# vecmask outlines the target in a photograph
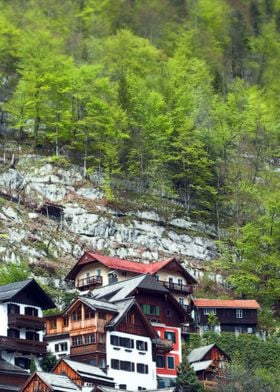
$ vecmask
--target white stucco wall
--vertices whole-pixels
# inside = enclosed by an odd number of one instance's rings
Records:
[[[48,350],[52,352],[56,357],[58,359],[59,359],[67,355],[70,355],[70,338],[63,338],[61,339],[54,340],[50,341],[47,341],[48,345]],[[64,344],[62,343],[67,343],[67,350],[61,351],[55,351],[55,345],[58,344]],[[61,347],[59,347],[59,350],[61,350]]]
[[[7,314],[7,304],[5,303],[1,303],[0,306],[0,336],[7,336],[7,327],[8,323]]]
[[[149,389],[156,389],[157,385],[156,372],[156,367],[155,362],[152,361],[152,348],[151,339],[147,337],[112,331],[107,331],[106,336],[107,366],[108,371],[107,372],[108,376],[113,377],[117,385],[115,386],[117,387],[121,384],[125,384],[128,390],[138,390],[138,387]],[[111,345],[110,340],[111,335],[128,338],[134,340],[134,348],[128,349],[124,347],[116,346]],[[111,368],[111,359],[133,362],[135,369],[133,372],[114,369]],[[140,340],[147,343],[147,351],[141,351],[136,348],[136,340]],[[148,374],[138,373],[137,370],[137,362],[148,366]]]

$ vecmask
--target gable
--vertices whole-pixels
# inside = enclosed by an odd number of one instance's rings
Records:
[[[54,308],[56,307],[53,301],[52,300],[38,284],[35,280],[31,280],[29,284],[26,285],[13,296],[10,300],[14,301],[13,302],[25,304],[39,307],[43,309],[47,309]]]
[[[31,376],[30,377],[22,387],[20,390],[20,392],[30,392],[37,391],[37,390],[41,392],[53,392],[52,388],[51,388],[36,374],[35,374]]]
[[[82,386],[83,383],[82,382],[80,375],[73,369],[62,359],[55,365],[55,367],[50,371],[54,374],[60,375],[64,375],[68,377],[76,383],[77,385]]]

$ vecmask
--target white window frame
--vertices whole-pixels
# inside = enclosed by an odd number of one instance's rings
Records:
[[[243,309],[236,309],[236,318],[241,319],[243,318]]]
[[[214,313],[216,316],[216,308],[213,308],[207,307],[203,309],[204,316],[205,315],[209,315],[210,313]]]

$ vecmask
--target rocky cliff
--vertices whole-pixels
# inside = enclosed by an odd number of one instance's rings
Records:
[[[0,260],[5,261],[26,259],[30,264],[48,269],[62,275],[70,268],[85,249],[92,249],[99,252],[122,258],[151,261],[175,256],[187,264],[189,269],[197,276],[210,259],[217,258],[217,250],[215,244],[216,233],[214,227],[198,222],[193,222],[181,214],[172,212],[164,217],[147,205],[141,205],[141,209],[136,203],[125,209],[118,208],[118,201],[109,203],[104,192],[103,176],[94,174],[88,179],[83,179],[81,168],[58,161],[54,164],[50,159],[32,155],[23,155],[14,167],[1,166],[0,176]]]

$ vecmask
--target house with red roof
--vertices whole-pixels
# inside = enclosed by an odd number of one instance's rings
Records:
[[[260,306],[256,300],[233,300],[211,299],[193,299],[193,304],[195,320],[200,329],[201,332],[205,332],[211,329],[213,329],[218,332],[233,332],[237,334],[242,333],[248,333],[252,334],[257,332],[258,312]],[[209,321],[209,315],[216,315],[217,323],[218,324],[214,325]]]
[[[75,282],[75,287],[81,291],[90,290],[102,286],[122,281],[143,274],[151,274],[167,288],[169,289],[181,305],[189,305],[189,297],[193,292],[193,286],[197,283],[193,276],[190,274],[176,258],[170,258],[162,261],[158,261],[151,263],[136,262],[98,254],[87,250],[66,276],[66,280]]]

